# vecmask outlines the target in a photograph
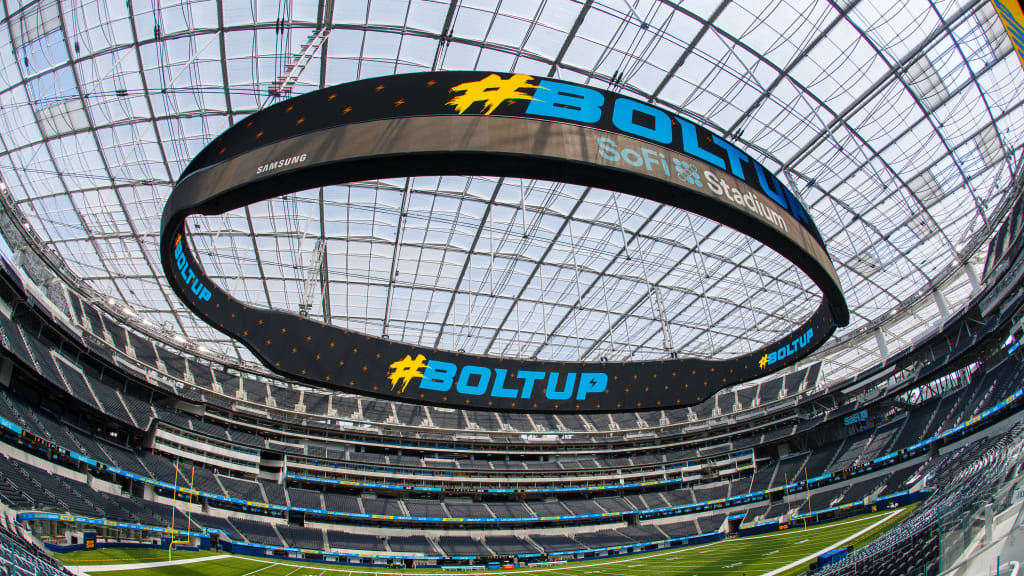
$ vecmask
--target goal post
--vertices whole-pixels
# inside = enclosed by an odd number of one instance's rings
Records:
[[[168,561],[171,561],[173,548],[178,545],[190,544],[190,540],[187,536],[184,540],[177,539],[178,532],[175,528],[175,521],[177,510],[176,505],[172,505],[172,514],[170,532],[170,537],[168,545]],[[191,517],[193,497],[195,490],[191,487],[194,483],[195,466],[192,464],[190,476],[190,485],[187,510],[186,515],[186,527],[185,532],[188,532],[191,527]],[[172,501],[176,503],[178,493],[179,459],[175,457],[175,470],[174,491],[172,495]]]

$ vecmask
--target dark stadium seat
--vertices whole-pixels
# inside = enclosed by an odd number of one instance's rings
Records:
[[[798,482],[804,478],[803,469],[809,457],[808,453],[797,454],[789,455],[779,460],[775,474],[772,482],[772,486],[781,486],[787,483]]]
[[[271,504],[282,505],[287,505],[285,487],[275,482],[261,481],[263,490],[267,498],[267,502]]]
[[[186,368],[186,361],[181,355],[171,351],[161,346],[155,346],[157,355],[164,367],[165,373],[178,380],[185,380]]]
[[[389,515],[406,515],[400,504],[400,500],[393,498],[379,495],[375,498],[362,498],[362,506],[366,514]]]
[[[268,394],[266,383],[246,378],[243,378],[242,385],[245,395],[245,399],[256,404],[265,404]]]
[[[53,354],[54,347],[39,341],[36,337],[26,335],[25,340],[29,350],[34,365],[37,371],[48,381],[54,384],[61,385],[62,381],[58,373]]]
[[[440,536],[438,540],[443,551],[450,556],[485,556],[493,553],[481,542],[469,536]]]
[[[867,496],[875,491],[880,485],[879,479],[872,479],[853,483],[843,493],[841,504],[848,504],[861,501]]]
[[[906,466],[890,474],[885,481],[885,485],[879,494],[884,495],[899,492],[910,489],[908,482],[916,476],[917,472],[917,466]]]
[[[701,516],[697,518],[697,522],[700,533],[705,534],[719,531],[720,528],[725,519],[726,515],[724,514],[713,514],[715,515]]]
[[[833,443],[823,447],[814,449],[811,453],[805,465],[805,476],[808,478],[814,478],[824,474],[828,465],[835,456],[835,451],[837,446]]]
[[[212,389],[213,377],[210,365],[200,363],[187,358],[187,369],[189,374],[192,378],[195,385],[205,389]]]
[[[133,422],[135,423],[136,427],[142,430],[148,430],[151,423],[155,416],[152,407],[150,403],[140,399],[131,394],[122,394],[121,396]]]
[[[736,400],[735,392],[732,390],[728,390],[716,394],[715,398],[717,402],[717,407],[719,414],[724,415],[730,414],[735,410]]]
[[[546,534],[537,534],[531,535],[531,539],[543,550],[549,552],[557,552],[577,550],[585,548],[583,545],[568,536],[544,533]]]
[[[340,418],[357,420],[356,413],[359,407],[357,398],[350,396],[334,395],[331,400],[333,408]]]
[[[210,422],[196,418],[190,420],[191,429],[218,440],[227,441],[231,440],[228,435],[227,429],[218,423]]]
[[[188,525],[182,502],[176,508],[134,496],[97,491],[81,480],[87,475],[132,485],[98,465],[243,501],[369,515],[389,534],[381,537],[345,517],[308,513],[305,520],[339,526],[330,530],[284,524],[288,514],[238,506],[212,497],[206,501],[212,514],[193,514],[192,526],[218,529],[237,540],[292,547],[475,556],[522,554],[620,546],[719,531],[727,515],[742,514],[744,523],[821,509],[907,489],[907,481],[922,474],[920,463],[897,463],[897,471],[861,480],[861,466],[880,455],[921,440],[926,431],[946,429],[1004,397],[1022,372],[1017,363],[975,372],[991,386],[963,388],[845,438],[846,429],[836,431],[837,439],[809,450],[772,461],[760,447],[805,432],[789,419],[779,426],[743,426],[727,440],[687,441],[665,448],[654,445],[533,455],[497,447],[516,444],[518,432],[584,429],[603,433],[689,423],[691,409],[641,414],[545,415],[476,413],[412,406],[274,385],[251,378],[242,379],[143,341],[132,344],[190,375],[196,387],[178,398],[187,403],[203,402],[204,395],[218,388],[233,397],[244,388],[246,398],[260,405],[325,414],[334,411],[377,423],[382,431],[395,424],[412,440],[439,443],[425,450],[420,444],[391,445],[363,436],[357,443],[321,430],[313,437],[298,436],[290,429],[263,431],[232,412],[232,402],[217,404],[198,417],[166,398],[165,382],[148,389],[131,380],[111,379],[92,364],[77,366],[70,354],[55,360],[43,343],[0,314],[0,331],[6,347],[12,330],[22,339],[31,367],[47,375],[36,356],[53,366],[51,376],[61,380],[47,394],[64,394],[66,406],[47,398],[28,401],[16,388],[0,389],[0,415],[55,444],[56,476],[8,457],[0,458],[0,501],[17,510],[55,511],[156,526]],[[281,483],[251,479],[259,468],[254,463],[249,476],[182,458],[176,479],[173,459],[143,446],[141,441],[154,416],[162,429],[184,431],[189,438],[207,439],[211,446],[235,445],[241,455],[262,448],[286,458],[289,472],[331,479],[406,483],[460,487],[461,495],[412,490],[399,498],[393,489],[336,486],[286,478]],[[528,477],[531,486],[595,486],[588,478],[624,474],[639,481],[676,474],[688,462],[711,462],[724,457],[736,458],[743,466],[718,479],[710,474],[678,484],[606,491],[526,493],[523,497],[485,491],[511,478]],[[706,510],[685,521],[646,511],[720,500],[803,480],[840,467],[850,470],[851,478],[818,487],[813,494],[797,491],[774,502],[762,500],[730,508]],[[415,525],[386,518],[407,515],[422,518],[550,518],[530,526],[516,523],[517,534],[500,534],[499,524],[486,524],[486,539],[449,522],[444,536],[426,539]],[[770,391],[771,383],[722,393],[697,411],[705,416],[709,405],[725,412],[754,405],[756,392]],[[465,429],[468,422],[476,435],[505,428],[506,434],[490,439],[492,449],[476,450],[420,427]],[[125,433],[105,436],[74,408],[89,406]],[[592,522],[573,527],[570,535],[554,534],[547,528],[561,525],[551,517],[593,515]],[[624,525],[601,514],[636,511],[641,525]],[[815,376],[800,370],[784,382],[792,393]],[[69,461],[62,451],[71,450],[97,461],[95,468]],[[956,453],[965,458],[992,445],[985,440]],[[835,420],[821,418],[805,430],[818,434]],[[166,498],[171,491],[157,486],[156,493]],[[745,467],[757,455],[756,468]],[[163,402],[144,400],[162,395]]]
[[[391,404],[387,402],[367,399],[360,399],[359,401],[362,407],[362,413],[363,419],[372,422],[382,423],[389,419],[392,415]]]
[[[639,414],[638,417],[640,423],[642,427],[655,428],[661,426],[661,419],[664,414],[660,411],[656,411],[654,412],[647,412]]]
[[[831,507],[836,500],[846,491],[848,487],[844,485],[842,486],[834,487],[804,496],[798,499],[790,500],[795,510],[798,502],[806,502],[806,506],[801,506],[800,511],[805,512],[823,509]],[[847,502],[844,498],[843,503]]]
[[[575,515],[600,514],[606,511],[598,503],[593,500],[587,499],[566,499],[561,502],[569,511],[569,513]]]
[[[863,432],[854,435],[847,438],[838,451],[837,455],[829,467],[829,471],[834,473],[848,468],[855,464],[866,448],[871,439],[872,432]]]
[[[325,549],[324,531],[321,529],[305,527],[282,525],[278,525],[277,529],[281,536],[286,541],[287,545],[292,547],[316,550],[321,550]]]
[[[232,442],[251,447],[263,447],[265,443],[264,439],[260,436],[247,431],[235,428],[227,429],[227,435]]]
[[[487,535],[484,540],[486,547],[498,555],[506,555],[529,554],[540,552],[538,548],[522,537],[511,535]]]
[[[26,539],[17,528],[5,526],[0,522],[0,547],[5,551],[3,563],[9,562],[19,568],[11,573],[30,572],[35,576],[69,576],[73,574],[65,568],[60,562],[51,557],[34,543]]]
[[[270,386],[271,395],[277,408],[284,410],[294,411],[301,397],[301,391],[296,389],[279,386]]]
[[[382,552],[387,551],[386,545],[383,537],[373,535],[356,533],[351,531],[333,530],[327,530],[327,536],[330,548],[334,549]]]
[[[424,554],[430,554],[435,552],[433,547],[425,536],[416,534],[404,536],[397,536],[393,535],[388,537],[388,546],[392,552],[406,552]]]
[[[106,332],[104,325],[99,312],[91,303],[81,301],[83,324],[88,330],[102,339]]]
[[[241,537],[236,528],[232,525],[228,519],[217,516],[197,513],[192,513],[192,520],[205,528],[215,529],[232,538],[240,539]]]
[[[395,406],[397,422],[410,426],[421,426],[426,420],[426,409],[421,406],[403,404]]]
[[[758,386],[746,386],[748,387],[738,388],[736,390],[737,403],[736,408],[737,411],[744,410],[748,410],[753,408],[758,394]]]
[[[499,430],[501,427],[495,414],[487,412],[477,412],[475,413],[463,413],[470,423],[475,423],[481,430]],[[456,428],[460,427],[460,419],[459,414],[448,410],[437,408],[431,409],[435,424],[442,428]],[[438,414],[444,415],[443,423],[437,422]]]
[[[763,434],[750,434],[748,435],[733,439],[732,446],[733,450],[742,450],[752,448],[761,445],[763,442]]]
[[[289,487],[287,491],[291,506],[312,509],[324,509],[321,492]]]
[[[768,404],[777,401],[780,397],[782,390],[783,382],[783,378],[773,378],[763,382],[762,382],[758,388],[758,404]]]
[[[284,545],[271,523],[264,521],[250,519],[236,516],[230,519],[230,523],[237,529],[237,535],[249,542],[267,545],[282,546]]]
[[[657,526],[651,525],[649,526],[629,526],[617,529],[617,532],[622,535],[625,541],[632,541],[638,543],[642,543],[658,541],[666,539],[666,536]]]
[[[693,487],[694,498],[696,502],[705,502],[712,501],[728,497],[728,485],[719,485],[717,486],[706,486],[702,487],[698,486]]]
[[[363,513],[360,504],[360,499],[355,495],[332,493],[334,492],[326,492],[324,495],[326,509],[334,511],[350,512],[355,513]]]
[[[176,483],[180,486],[189,486],[187,472],[190,464],[187,463],[183,465],[179,462],[177,469],[177,481],[176,478],[176,470],[174,461],[162,456],[151,453],[147,453],[142,456],[141,460],[144,467],[150,472],[149,477],[172,484]]]
[[[230,476],[217,475],[216,479],[224,489],[225,494],[230,497],[248,501],[261,502],[265,500],[260,486],[257,482],[229,477]]]
[[[783,425],[770,430],[764,434],[763,440],[766,444],[790,437],[798,430],[796,425],[788,424],[790,425]]]
[[[696,500],[691,489],[687,488],[679,488],[681,489],[671,490],[662,494],[663,499],[667,502],[669,506],[681,506],[694,503]]]
[[[513,518],[534,517],[535,515],[525,503],[519,502],[492,502],[486,503],[495,518]],[[406,505],[409,506],[411,501],[406,499]]]
[[[101,380],[87,377],[89,389],[94,393],[102,408],[105,413],[119,421],[131,425],[138,425],[139,427],[148,426],[148,418],[142,423],[137,423],[131,416],[123,400],[123,396],[120,392]]]
[[[233,397],[237,396],[241,387],[239,377],[220,370],[214,369],[212,372],[214,378],[223,393],[228,396]]]
[[[5,347],[17,358],[23,363],[30,366],[33,366],[33,361],[22,333],[19,324],[15,321],[8,318],[4,315],[0,313],[0,331],[2,331]]]
[[[56,366],[68,389],[71,395],[93,408],[101,411],[105,408],[108,410],[115,408],[113,404],[109,407],[101,408],[94,395],[88,383],[80,370],[76,370],[66,363],[57,361]],[[123,407],[120,412],[124,412]],[[111,410],[110,414],[115,414]]]
[[[560,502],[554,501],[531,501],[528,504],[538,517],[553,516],[561,516],[573,513]]]
[[[444,504],[452,517],[461,518],[491,518],[493,515],[485,503],[468,501],[462,501],[448,498]]]
[[[324,415],[326,414],[330,398],[327,394],[321,394],[305,390],[303,398],[307,413],[313,414]]]

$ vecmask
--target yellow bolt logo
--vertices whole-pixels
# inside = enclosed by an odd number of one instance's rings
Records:
[[[764,369],[767,364],[768,360],[768,355],[766,354],[762,356],[762,357],[759,361],[759,368]]]
[[[424,374],[423,371],[427,366],[425,357],[419,354],[414,360],[409,354],[403,359],[392,363],[387,371],[387,375],[391,382],[392,391],[394,391],[400,380],[402,385],[398,393],[403,393],[411,379],[419,377],[422,378]]]
[[[538,87],[529,83],[534,77],[522,74],[516,74],[507,79],[503,79],[497,74],[491,74],[479,81],[462,83],[450,89],[451,92],[462,92],[463,94],[454,97],[446,104],[454,107],[459,114],[463,113],[473,104],[477,102],[484,102],[483,113],[488,116],[501,104],[507,100],[535,100],[532,95],[519,91],[524,88],[536,88]]]

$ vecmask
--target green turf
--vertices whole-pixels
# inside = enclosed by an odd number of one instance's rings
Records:
[[[516,569],[516,574],[554,576],[688,576],[692,575],[737,576],[764,574],[816,553],[858,533],[868,530],[854,541],[862,545],[892,525],[894,521],[910,513],[913,508],[906,508],[896,512],[881,512],[804,529],[798,527],[765,535],[730,539],[710,544],[661,551],[640,555],[607,558],[564,565]],[[105,576],[288,576],[347,576],[351,573],[364,576],[374,573],[382,575],[407,574],[471,574],[475,572],[442,572],[438,570],[397,570],[354,566],[334,567],[330,565],[269,558],[261,559],[235,557],[167,567],[155,567],[99,573]],[[803,573],[808,566],[804,563],[787,571],[786,575]],[[498,574],[494,572],[481,571],[487,574]]]
[[[285,566],[238,557],[227,559],[157,568],[143,568],[132,570],[96,573],[103,575],[120,575],[143,576],[153,575],[168,576],[238,576],[257,573],[268,576],[275,574],[286,574],[294,572],[296,575],[309,573],[316,574],[320,573],[321,569],[310,564],[302,566]]]
[[[65,565],[99,565],[164,561],[168,561],[168,553],[167,549],[139,548],[100,548],[93,550],[85,550],[53,555]],[[209,556],[221,554],[220,552],[202,551],[176,551],[172,555],[173,560]]]

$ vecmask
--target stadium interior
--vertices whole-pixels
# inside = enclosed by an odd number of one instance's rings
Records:
[[[816,4],[789,33],[777,32],[792,3],[762,9],[725,1],[693,9],[670,2],[417,2],[367,2],[356,15],[347,4],[184,2],[169,7],[38,1],[5,5],[0,116],[0,567],[12,574],[67,574],[52,554],[98,543],[199,547],[237,554],[373,566],[468,566],[573,561],[692,546],[916,504],[910,517],[820,574],[939,574],[979,553],[985,505],[1020,506],[1024,470],[1024,111],[1024,72],[991,2],[926,3],[929,16],[906,30],[888,28],[908,18],[906,5],[865,17],[866,2]],[[522,72],[587,83],[649,101],[713,128],[785,178],[817,218],[854,318],[814,355],[765,378],[727,388],[693,406],[638,412],[500,412],[392,401],[282,378],[186,309],[166,286],[157,255],[161,204],[189,159],[227,127],[284,98],[346,81],[405,72],[457,68]],[[819,293],[793,265],[738,231],[614,193],[584,191],[549,182],[460,177],[456,180],[407,178],[328,187],[189,222],[217,277],[255,303],[407,343],[500,357],[597,362],[736,355],[777,339],[808,315]],[[770,37],[804,38],[778,53]],[[578,232],[588,218],[603,223],[602,231]],[[865,69],[864,78],[843,79],[849,68]]]

